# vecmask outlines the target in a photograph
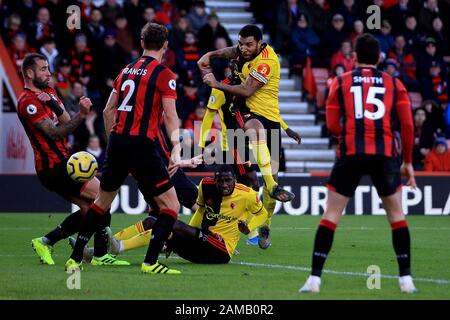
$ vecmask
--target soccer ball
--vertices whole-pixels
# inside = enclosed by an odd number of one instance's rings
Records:
[[[67,171],[69,176],[74,180],[78,182],[85,182],[90,180],[94,177],[97,172],[98,168],[98,164],[95,157],[91,154],[85,151],[81,151],[74,154],[68,159],[67,164]]]

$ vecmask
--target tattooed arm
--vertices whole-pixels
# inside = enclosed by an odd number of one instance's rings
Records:
[[[238,49],[237,45],[232,47],[228,47],[221,49],[209,52],[202,56],[198,62],[197,63],[199,68],[203,75],[207,74],[207,73],[211,72],[210,61],[211,58],[223,58],[232,59],[237,57],[238,55]]]
[[[80,97],[80,112],[76,114],[67,122],[59,126],[55,126],[48,116],[34,124],[38,127],[37,128],[44,132],[47,136],[53,140],[62,139],[75,130],[84,120],[89,112],[92,105],[90,99],[85,97]]]
[[[249,75],[246,80],[243,84],[235,85],[229,85],[222,82],[217,81],[212,73],[211,73],[204,76],[203,81],[212,88],[215,88],[222,91],[233,95],[240,96],[246,98],[250,97],[252,94],[264,86],[264,83],[257,80],[253,77]]]

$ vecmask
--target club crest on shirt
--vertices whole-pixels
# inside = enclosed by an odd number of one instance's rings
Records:
[[[172,90],[176,90],[176,81],[174,79],[170,79],[172,80],[169,80],[168,84],[169,86]]]
[[[232,210],[233,209],[234,210],[236,206],[236,203],[235,202],[231,202],[230,206]]]
[[[35,105],[31,104],[27,106],[26,109],[26,110],[29,115],[33,115],[36,114],[37,110],[37,107]]]

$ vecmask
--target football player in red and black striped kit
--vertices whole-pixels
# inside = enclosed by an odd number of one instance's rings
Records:
[[[48,68],[48,62],[45,56],[37,53],[32,53],[25,56],[22,67],[25,87],[18,99],[17,114],[28,136],[33,148],[37,175],[42,185],[51,191],[55,192],[71,203],[77,204],[81,208],[69,216],[56,228],[44,236],[32,240],[32,245],[43,263],[53,265],[54,261],[51,255],[53,244],[77,232],[84,214],[94,200],[99,188],[99,182],[97,178],[84,183],[76,182],[69,177],[66,168],[69,152],[66,146],[66,137],[82,123],[89,112],[92,104],[88,97],[80,97],[80,111],[71,118],[60,101],[55,90],[48,86],[51,75]],[[102,237],[98,232],[94,238],[99,247],[95,254],[106,254],[107,246],[107,235],[104,231]],[[109,225],[109,221],[105,222]]]
[[[158,255],[171,232],[180,207],[169,173],[181,163],[180,157],[181,149],[178,130],[179,120],[176,111],[176,75],[160,62],[168,46],[168,30],[163,26],[153,23],[146,23],[141,32],[141,46],[144,51],[142,56],[125,67],[119,74],[114,82],[113,88],[104,111],[105,131],[110,135],[102,174],[99,194],[83,220],[73,252],[66,264],[67,269],[80,267],[83,256],[83,249],[94,232],[98,229],[104,215],[108,213],[119,188],[129,173],[137,180],[138,186],[145,199],[152,199],[157,206],[159,214],[152,230],[152,236],[145,259],[140,270],[145,273],[180,274],[178,270],[171,269],[158,262]],[[165,118],[165,125],[173,147],[169,167],[165,166],[155,146],[161,117]]]
[[[375,68],[379,60],[380,50],[378,41],[371,34],[365,34],[357,38],[356,49],[357,68],[333,79],[326,107],[326,122],[330,133],[339,137],[339,144],[337,150],[337,159],[327,184],[328,190],[328,203],[316,233],[313,252],[311,274],[299,292],[320,292],[321,275],[324,264],[332,245],[334,233],[343,211],[359,183],[360,179],[363,175],[369,175],[381,198],[392,230],[392,240],[399,267],[399,283],[401,292],[412,293],[417,291],[411,278],[410,236],[407,222],[402,210],[401,195],[401,175],[407,178],[407,185],[416,188],[412,163],[413,136],[414,131],[410,101],[406,90],[401,81]],[[393,121],[397,116],[401,126],[401,135],[403,163],[400,168],[399,156],[394,145]]]

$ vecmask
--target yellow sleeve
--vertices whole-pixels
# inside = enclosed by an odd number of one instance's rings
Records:
[[[248,229],[249,228],[251,232],[266,222],[268,215],[267,211],[266,210],[263,206],[262,202],[259,198],[258,194],[252,190],[247,198],[247,208],[249,215],[253,216],[251,220],[248,225]]]
[[[219,110],[221,107],[225,102],[225,95],[223,92],[223,91],[213,88],[210,95],[207,106],[208,109],[215,110]]]
[[[255,63],[251,70],[249,74],[250,75],[257,80],[262,83],[267,84],[270,79],[274,73],[274,72],[276,68],[275,61],[272,59],[260,59],[259,61]]]
[[[197,200],[196,202],[198,206],[203,207],[205,206],[203,195],[202,188],[202,184],[203,180],[201,180],[198,188],[198,195]]]
[[[288,126],[280,116],[280,123],[281,127],[283,130],[287,130],[289,128]]]
[[[198,145],[202,148],[205,148],[206,140],[208,136],[214,120],[215,115],[217,111],[212,109],[208,107],[207,109],[201,125],[201,131]]]
[[[204,213],[205,211],[205,207],[199,206],[198,208],[191,219],[189,223],[190,226],[196,227],[200,227],[203,220]]]

